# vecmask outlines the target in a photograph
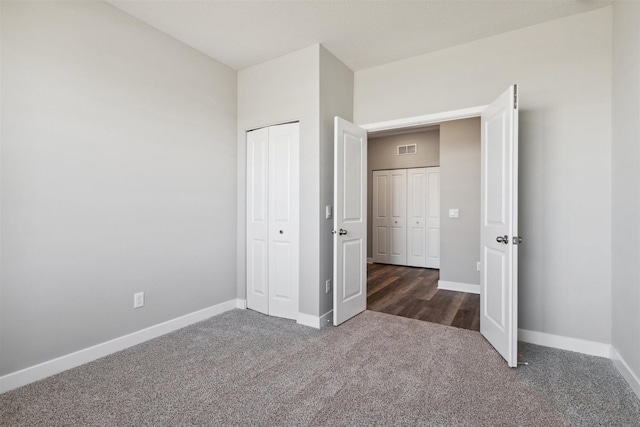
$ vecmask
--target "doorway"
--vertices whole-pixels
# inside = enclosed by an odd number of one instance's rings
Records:
[[[411,126],[415,127],[435,123],[480,116],[481,132],[480,155],[481,159],[480,196],[480,261],[476,263],[480,276],[480,332],[505,360],[509,367],[517,367],[518,306],[518,245],[524,241],[518,234],[518,106],[517,85],[512,85],[489,105],[461,110],[359,126],[337,117],[335,119],[334,150],[334,205],[340,216],[334,217],[334,260],[345,261],[346,245],[358,246],[352,257],[355,263],[334,262],[333,281],[342,280],[341,289],[334,287],[334,325],[337,326],[366,309],[366,250],[366,213],[366,173],[367,131],[398,129]],[[346,203],[356,207],[357,233],[355,241],[343,227]],[[448,209],[448,218],[459,218],[459,209]],[[341,172],[353,170],[353,180],[345,180]],[[439,288],[444,283],[439,279]]]
[[[376,311],[479,331],[480,285],[480,273],[478,267],[480,259],[480,155],[481,129],[479,116],[404,129],[369,133],[369,179],[370,184],[368,207],[369,224],[367,308]],[[438,254],[440,262],[435,265],[415,265],[428,268],[412,268],[388,265],[409,263],[387,261],[377,254],[381,251],[376,249],[377,220],[375,184],[376,170],[395,167],[422,168],[439,171],[439,189],[433,192],[439,200],[430,200],[430,204],[437,206],[438,234],[433,232],[429,250]],[[414,150],[400,150],[407,145],[414,145]]]

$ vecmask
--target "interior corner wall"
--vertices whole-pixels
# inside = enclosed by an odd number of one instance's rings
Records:
[[[367,189],[367,256],[372,259],[372,242],[373,238],[372,223],[373,197],[373,170],[408,168],[440,166],[440,151],[439,130],[433,130],[422,131],[370,138],[368,144]],[[397,155],[397,145],[417,144],[417,155]]]
[[[318,284],[320,251],[318,206],[320,198],[319,125],[319,67],[320,45],[315,45],[279,58],[239,71],[238,78],[237,180],[238,184],[237,205],[237,298],[246,298],[246,131],[258,128],[299,120],[300,126],[300,274],[299,311],[314,316],[319,316]]]
[[[326,293],[325,282],[333,277],[333,235],[331,231],[333,227],[333,219],[327,219],[325,213],[325,206],[334,206],[334,117],[338,116],[349,121],[353,121],[353,72],[325,48],[320,45],[320,190],[320,203],[316,215],[319,215],[320,227],[320,273],[318,286],[319,292],[319,317],[331,311],[333,307],[333,292]]]
[[[0,376],[12,373],[236,298],[235,257],[236,72],[104,2],[1,2],[2,81],[1,250],[1,285]],[[145,291],[145,307],[133,310],[133,293]]]
[[[466,119],[445,122],[440,125],[440,235],[440,280],[452,282],[480,285],[480,275],[476,265],[480,260],[480,175],[481,160],[480,154],[481,136],[481,122],[479,117]],[[459,218],[449,218],[448,213],[449,209],[459,209]]]
[[[612,162],[612,301],[612,345],[624,360],[637,377],[640,377],[640,3],[636,1],[615,1],[613,5],[613,82],[612,135],[613,139]]]
[[[513,83],[519,84],[520,126],[520,179],[519,226],[525,243],[520,247],[519,278],[519,326],[524,329],[604,343],[611,343],[611,99],[612,7],[607,7],[532,26],[424,55],[356,72],[354,114],[357,125],[372,123],[490,104]]]

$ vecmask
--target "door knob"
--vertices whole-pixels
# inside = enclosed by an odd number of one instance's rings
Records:
[[[279,230],[279,234],[283,234],[284,233],[283,230]]]
[[[341,229],[339,231],[339,235],[345,235],[347,234],[347,230]]]
[[[501,243],[508,244],[509,240],[508,234],[503,236],[498,236],[496,239],[497,242]]]

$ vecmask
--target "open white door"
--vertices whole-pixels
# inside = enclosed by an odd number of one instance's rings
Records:
[[[518,125],[517,88],[514,84],[486,109],[481,115],[481,258],[482,262],[480,330],[482,334],[504,358],[510,367],[517,367],[517,343],[518,295],[517,291],[518,231],[517,213],[518,197]]]
[[[334,252],[333,275],[334,288],[333,297],[333,322],[336,326],[355,316],[366,309],[366,238],[367,196],[366,192],[367,178],[367,131],[339,117],[335,117],[334,128]]]

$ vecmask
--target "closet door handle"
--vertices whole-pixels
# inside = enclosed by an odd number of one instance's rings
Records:
[[[347,230],[341,229],[339,231],[339,235],[345,235],[347,234]]]

